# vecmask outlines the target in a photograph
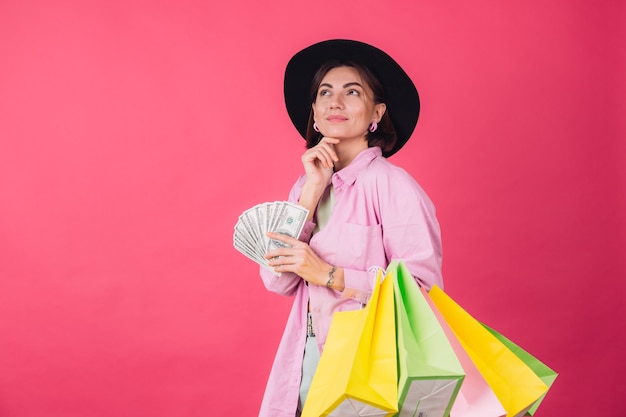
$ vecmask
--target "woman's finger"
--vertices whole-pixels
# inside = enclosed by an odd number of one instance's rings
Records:
[[[324,137],[317,146],[319,146],[326,150],[327,152],[331,157],[333,161],[337,161],[338,159],[337,155],[335,151],[334,146],[335,144],[340,143],[338,139]]]
[[[319,159],[323,166],[332,167],[334,162],[336,160],[336,155],[332,149],[326,146],[318,146],[311,149],[311,152],[307,156],[312,160]]]
[[[266,232],[266,234],[270,239],[277,240],[279,241],[290,245],[293,246],[302,242],[297,239],[285,234],[273,232]]]
[[[283,243],[287,245],[286,247],[281,247],[274,249],[270,251],[265,254],[265,258],[268,259],[283,257],[292,257],[294,254],[296,249],[304,244],[299,240],[284,234],[271,232],[266,232],[266,234],[270,239],[278,241]]]

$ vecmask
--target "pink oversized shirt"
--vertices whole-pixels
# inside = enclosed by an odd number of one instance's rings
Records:
[[[307,328],[307,303],[312,315],[314,329],[320,350],[322,351],[334,312],[359,309],[371,293],[377,268],[386,269],[392,259],[402,259],[420,285],[430,288],[434,283],[443,288],[441,272],[442,257],[440,231],[433,204],[424,191],[410,175],[384,158],[379,147],[372,147],[360,152],[350,165],[333,174],[331,181],[334,188],[334,208],[323,230],[311,236],[315,223],[307,222],[300,237],[326,262],[344,268],[345,290],[341,292],[315,285],[305,285],[305,281],[293,273],[283,273],[279,277],[261,267],[261,277],[267,289],[282,295],[294,297],[294,302],[269,377],[259,417],[294,417],[297,409],[301,371]],[[305,179],[304,175],[297,180],[289,195],[289,201],[298,202]]]

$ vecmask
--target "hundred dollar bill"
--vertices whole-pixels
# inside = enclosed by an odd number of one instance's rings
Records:
[[[256,214],[254,208],[250,208],[244,212],[241,216],[242,223],[245,225],[248,232],[253,241],[258,241],[262,240],[256,219]]]
[[[267,262],[263,256],[255,246],[247,241],[238,236],[235,236],[233,241],[234,247],[242,253],[252,258],[257,262],[261,263],[262,262]]]
[[[256,256],[257,255],[250,254],[247,249],[241,247],[236,243],[235,242],[234,246],[237,250],[245,256],[257,263],[262,267],[275,274],[280,277],[281,273],[280,272],[276,272],[273,268],[268,265],[268,261],[264,259],[263,260],[259,260]]]
[[[301,206],[288,202],[284,202],[281,206],[279,211],[276,217],[271,231],[277,233],[287,235],[294,238],[298,238],[304,226],[308,214],[308,210]],[[285,247],[284,243],[276,240],[270,239],[267,246],[267,251],[280,247]]]
[[[252,231],[243,215],[242,215],[237,223],[235,227],[235,233],[233,237],[235,241],[245,242],[248,246],[260,255],[263,255],[263,250],[258,249],[256,243],[256,238],[253,236]]]
[[[255,211],[257,223],[257,226],[259,229],[261,237],[261,247],[265,248],[269,242],[269,238],[265,235],[268,230],[268,227],[270,211],[271,204],[267,203],[255,206]]]

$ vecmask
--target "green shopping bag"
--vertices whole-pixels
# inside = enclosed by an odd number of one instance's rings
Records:
[[[402,261],[393,261],[388,268],[386,279],[394,279],[395,309],[396,313],[399,385],[398,384],[399,406],[399,417],[427,416],[432,417],[448,417],[465,375],[463,369],[444,331],[416,282]]]
[[[530,368],[544,383],[549,389],[559,374],[553,370],[506,337],[483,323],[480,324],[484,327],[510,350]],[[531,407],[524,415],[531,416],[534,414],[547,393],[547,390]]]

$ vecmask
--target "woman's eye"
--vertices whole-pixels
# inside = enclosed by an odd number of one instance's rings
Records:
[[[327,90],[320,90],[319,95],[320,96],[326,96],[330,95],[330,92]]]
[[[352,89],[347,92],[348,95],[359,95],[359,91],[357,90]]]

